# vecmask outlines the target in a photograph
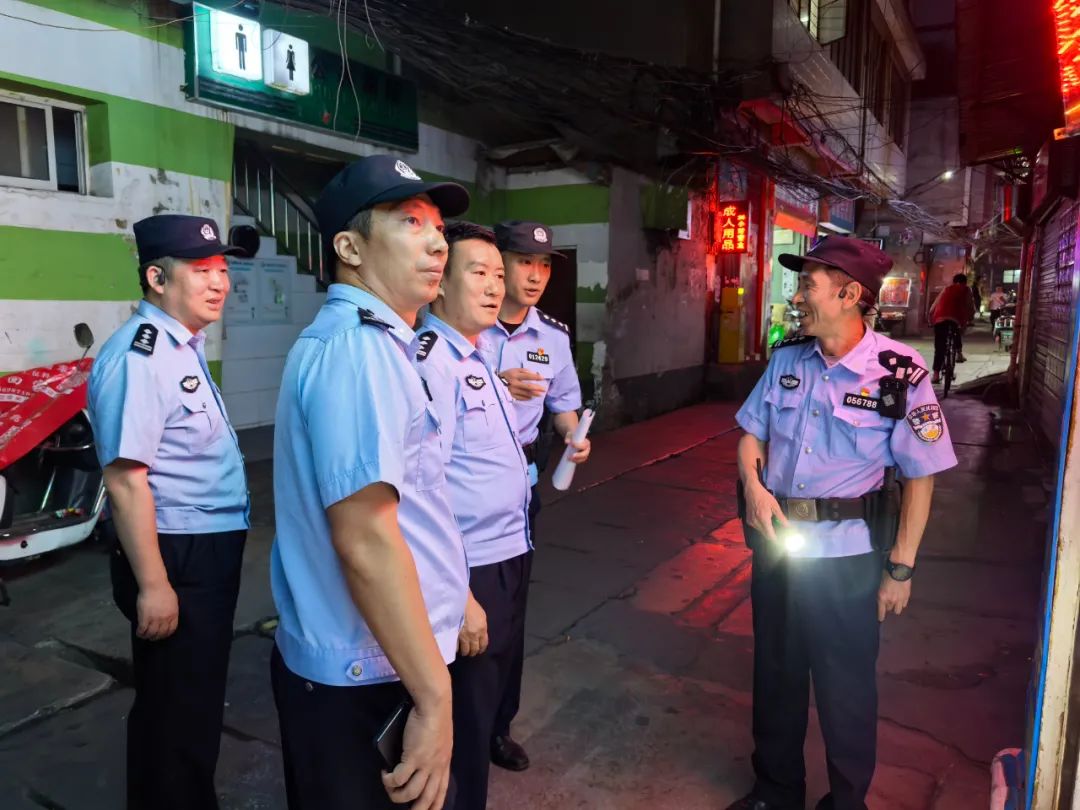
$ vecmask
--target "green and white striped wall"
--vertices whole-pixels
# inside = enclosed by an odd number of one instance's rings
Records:
[[[184,71],[178,32],[129,11],[98,0],[30,2],[0,0],[4,45],[0,52],[0,87],[5,91],[74,102],[85,106],[90,195],[40,191],[0,186],[0,320],[5,338],[0,343],[0,369],[15,369],[66,359],[78,352],[70,330],[80,320],[88,323],[101,343],[129,314],[139,295],[130,223],[157,211],[197,213],[224,221],[234,130],[220,113],[186,104],[179,86]],[[207,354],[216,367],[220,358],[220,332],[211,334]]]

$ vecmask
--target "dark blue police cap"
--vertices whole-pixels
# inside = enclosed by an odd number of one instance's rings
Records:
[[[872,291],[877,298],[884,278],[893,266],[893,260],[884,252],[869,242],[853,237],[836,235],[825,237],[804,256],[793,254],[779,254],[778,260],[782,266],[799,273],[807,261],[816,262],[840,270]]]
[[[560,252],[555,250],[552,244],[552,232],[549,227],[541,223],[516,220],[497,223],[494,228],[496,236],[497,245],[500,251],[509,251],[528,255],[539,254],[565,256]]]
[[[349,222],[357,213],[381,203],[396,202],[427,194],[445,218],[462,214],[469,206],[469,194],[463,186],[452,182],[426,182],[405,162],[390,155],[374,155],[362,158],[346,166],[327,184],[314,205],[315,214],[326,245],[331,245],[334,235],[346,229]]]
[[[135,223],[133,227],[136,243],[139,263],[143,264],[163,258],[198,259],[221,255],[242,255],[242,249],[222,244],[218,227],[214,220],[196,216],[172,214],[162,214],[146,218]]]

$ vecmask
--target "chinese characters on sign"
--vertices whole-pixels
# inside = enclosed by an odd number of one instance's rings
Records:
[[[714,252],[721,255],[746,253],[748,241],[749,203],[746,199],[739,201],[723,201],[719,203],[719,210],[715,213],[714,244]]]
[[[1054,0],[1052,6],[1056,29],[1060,74],[1061,92],[1065,109],[1065,131],[1070,134],[1080,129],[1080,2],[1076,0]]]

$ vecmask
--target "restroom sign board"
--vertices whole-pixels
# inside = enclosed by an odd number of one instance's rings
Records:
[[[208,9],[210,21],[212,67],[215,72],[243,79],[258,81],[263,79],[261,25],[254,20],[214,9]]]
[[[279,90],[297,95],[308,95],[310,91],[310,59],[307,41],[272,29],[263,29],[262,35],[263,47],[263,77],[264,83]]]

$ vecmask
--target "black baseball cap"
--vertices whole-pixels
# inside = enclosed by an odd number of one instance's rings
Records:
[[[787,254],[780,254],[777,259],[784,267],[799,273],[807,261],[816,262],[840,270],[873,292],[875,298],[878,296],[883,280],[893,266],[893,260],[884,252],[869,242],[853,237],[835,235],[824,238],[811,250],[805,255]]]
[[[220,240],[220,231],[214,220],[203,217],[175,214],[159,214],[137,221],[133,227],[139,263],[143,264],[167,257],[183,259],[199,259],[222,255],[241,255],[245,252],[238,247],[224,245]]]
[[[331,245],[335,235],[346,229],[349,222],[357,213],[381,203],[396,202],[427,194],[445,218],[463,214],[470,205],[469,193],[463,186],[452,182],[426,182],[405,162],[391,155],[372,155],[360,159],[346,166],[329,182],[315,202],[314,209],[325,247]]]
[[[516,220],[511,220],[498,223],[494,227],[497,245],[500,251],[509,251],[528,255],[539,254],[552,255],[564,257],[562,253],[554,249],[552,242],[552,229],[542,223]]]

